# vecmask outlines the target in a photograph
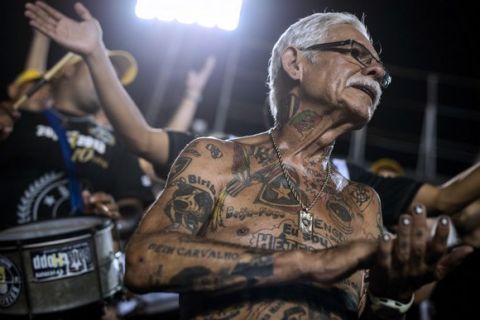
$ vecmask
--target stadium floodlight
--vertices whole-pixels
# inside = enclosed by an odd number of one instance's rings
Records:
[[[176,21],[180,23],[189,24],[195,23],[201,26],[210,28],[217,27],[221,29],[230,31],[234,30],[238,27],[241,8],[244,0],[137,0],[135,11],[137,16],[142,19],[151,19],[156,18],[163,21]]]

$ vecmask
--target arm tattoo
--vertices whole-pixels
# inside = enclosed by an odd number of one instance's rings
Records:
[[[227,185],[226,188],[228,194],[234,197],[240,193],[244,189],[251,184],[250,163],[248,152],[238,143],[234,143],[234,151],[232,169],[232,173],[234,177]]]
[[[338,228],[339,229],[346,234],[351,234],[353,231],[352,221],[353,219],[352,215],[348,207],[346,207],[345,201],[341,201],[341,199],[337,199],[333,197],[327,201],[326,205],[329,211],[329,215],[330,217]]]
[[[201,155],[197,149],[196,151],[197,144],[198,146],[198,141],[193,141],[183,150],[183,154],[189,154],[194,156],[195,157],[200,157]]]
[[[195,266],[193,267],[189,267],[185,268],[179,272],[170,279],[169,284],[175,287],[196,288],[195,284],[197,283],[199,279],[205,278],[212,277],[213,272],[209,269],[205,267],[201,266]]]
[[[271,148],[255,146],[250,146],[250,154],[252,154],[257,162],[258,163],[263,166],[267,165],[277,159],[275,158],[274,157],[274,150]]]
[[[364,185],[356,183],[351,186],[352,190],[350,191],[350,195],[351,195],[356,205],[363,211],[368,207],[372,199],[372,194],[371,190]]]
[[[170,181],[174,181],[190,164],[193,158],[185,156],[180,156],[174,163],[172,167],[169,175],[169,179]]]
[[[307,313],[304,307],[302,306],[295,306],[285,310],[283,315],[282,320],[289,320],[302,319],[307,316]]]
[[[223,153],[221,151],[216,145],[212,144],[207,144],[205,148],[210,151],[212,159],[218,159],[223,157]]]
[[[209,248],[193,248],[185,246],[178,246],[168,245],[156,243],[150,243],[147,249],[154,252],[158,254],[169,255],[173,255],[192,258],[198,259],[211,260],[236,261],[240,260],[240,255],[238,252],[223,250],[217,250]]]
[[[187,183],[180,179],[177,184],[178,189],[174,193],[171,200],[166,203],[165,212],[175,226],[181,226],[185,227],[193,233],[197,233],[200,229],[201,225],[208,219],[213,209],[214,201],[212,197],[208,192]]]
[[[256,257],[247,263],[238,263],[234,268],[231,274],[234,275],[241,275],[245,277],[250,281],[256,278],[272,276],[273,274],[273,257],[268,255]]]
[[[268,277],[273,275],[273,257],[267,255],[254,257],[250,262],[241,262],[236,264],[231,272],[224,268],[220,269],[217,273],[208,268],[203,266],[194,266],[185,268],[176,274],[170,279],[169,283],[172,287],[199,290],[215,290],[228,287],[232,285],[240,279],[240,285],[245,286],[253,286],[262,278]]]

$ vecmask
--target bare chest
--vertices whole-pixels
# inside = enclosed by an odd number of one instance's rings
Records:
[[[309,213],[312,215],[311,226],[311,232],[306,232],[300,227],[301,221],[301,207],[289,191],[282,185],[267,185],[259,183],[246,188],[234,196],[225,191],[220,197],[216,205],[205,236],[213,238],[217,240],[231,242],[251,247],[274,250],[292,250],[296,249],[315,250],[329,248],[350,240],[361,237],[362,226],[364,219],[355,206],[350,204],[343,195],[323,194]]]

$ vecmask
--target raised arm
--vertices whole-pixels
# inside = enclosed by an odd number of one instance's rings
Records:
[[[206,60],[201,70],[199,71],[190,70],[187,76],[185,93],[180,104],[176,110],[172,118],[167,125],[167,128],[179,131],[186,131],[189,129],[197,108],[202,98],[203,90],[212,72],[215,65],[215,59],[213,56],[209,56]]]
[[[22,77],[29,76],[34,74],[38,76],[45,72],[47,63],[50,41],[48,37],[38,31],[34,29],[32,39],[25,64],[24,69],[14,82],[9,85],[8,89],[9,99],[15,100],[22,95],[24,91],[25,91],[29,88],[22,85]]]
[[[13,82],[9,84],[8,89],[9,98],[14,101],[20,98],[33,84],[33,80],[40,78],[43,73],[45,73],[47,64],[50,39],[38,31],[34,29],[32,39],[25,64],[24,69]],[[43,110],[46,106],[48,102],[47,100],[48,91],[40,94],[38,92],[32,95],[29,99],[19,106],[21,108],[33,110]]]
[[[46,70],[50,40],[49,38],[38,31],[34,29],[33,33],[33,37],[30,48],[25,65],[25,70],[32,69],[39,71],[41,73],[45,72]]]
[[[26,15],[30,20],[31,25],[64,47],[82,56],[87,64],[103,107],[116,131],[123,137],[134,152],[144,158],[154,163],[163,164],[167,161],[168,151],[168,138],[164,130],[151,128],[146,122],[139,110],[120,82],[111,63],[102,39],[102,31],[99,23],[81,3],[75,3],[75,10],[82,20],[78,22],[73,20],[41,1],[34,4],[26,3]]]
[[[302,250],[282,251],[273,251],[236,245],[234,236],[231,243],[208,239],[203,235],[212,217],[212,213],[223,208],[217,207],[218,199],[226,196],[223,179],[231,174],[231,167],[223,165],[233,159],[231,143],[212,139],[200,139],[193,142],[178,157],[167,180],[167,187],[151,209],[147,212],[136,233],[131,239],[127,249],[127,264],[125,282],[130,288],[138,291],[161,290],[171,290],[179,292],[194,291],[232,291],[251,286],[260,286],[305,281],[328,285],[356,270],[371,257],[376,248],[376,242],[361,241],[333,249],[314,252],[307,252]],[[214,144],[223,154],[223,161],[212,170],[211,156],[207,149],[207,144]]]
[[[439,187],[428,184],[425,184],[420,188],[412,202],[413,203],[421,203],[425,205],[430,215],[446,214],[450,216],[460,211],[471,203],[479,199],[480,199],[480,162],[479,162],[454,177]]]

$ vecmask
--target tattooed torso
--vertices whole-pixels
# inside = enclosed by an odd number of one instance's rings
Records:
[[[260,248],[274,251],[297,250],[313,251],[334,247],[345,242],[361,238],[377,238],[380,227],[376,215],[366,214],[366,210],[376,195],[369,187],[348,181],[333,169],[324,191],[311,210],[313,217],[313,233],[303,233],[299,228],[299,206],[284,176],[271,144],[264,135],[242,140],[225,142],[211,141],[202,144],[205,150],[199,150],[195,143],[186,149],[173,168],[169,180],[176,189],[173,199],[165,206],[165,212],[176,226],[183,226],[202,238],[255,248]],[[182,295],[182,304],[188,306],[182,310],[186,318],[225,319],[330,319],[355,317],[361,305],[365,289],[365,271],[359,271],[328,289],[300,284],[267,288],[247,288],[240,292],[218,295],[214,297],[204,294],[190,293]],[[310,203],[325,181],[326,173],[315,168],[316,162],[306,161],[302,172],[286,167],[304,203]],[[198,157],[200,152],[206,152],[210,159],[203,171],[196,174],[181,174],[194,157]],[[223,252],[203,252],[173,248],[179,254],[197,256],[207,255],[219,260],[234,260],[237,256]],[[203,212],[210,212],[207,218],[203,218]],[[221,178],[221,183],[213,182]]]

